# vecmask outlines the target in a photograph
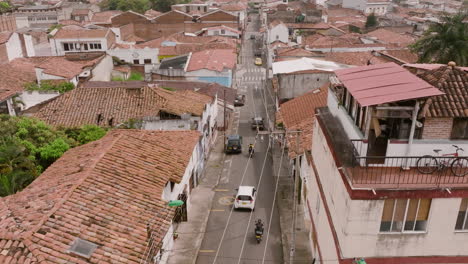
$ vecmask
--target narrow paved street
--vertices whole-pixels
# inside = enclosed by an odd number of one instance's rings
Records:
[[[258,15],[252,15],[252,21],[248,24],[243,43],[241,57],[242,66],[238,70],[237,80],[238,93],[246,95],[246,102],[245,106],[238,108],[234,114],[233,121],[234,130],[243,137],[243,153],[235,155],[228,155],[225,160],[226,165],[216,191],[205,234],[196,263],[202,264],[217,263],[227,264],[234,263],[262,263],[262,259],[267,263],[283,263],[283,252],[281,242],[281,235],[278,212],[273,203],[275,188],[275,181],[271,155],[268,151],[268,136],[256,136],[256,131],[251,129],[250,120],[254,115],[264,117],[267,125],[266,101],[268,100],[263,89],[265,81],[265,68],[254,65],[255,56],[253,50],[255,40],[249,39],[252,33],[258,35],[259,23]],[[234,210],[232,205],[236,189],[241,185],[257,186],[258,191],[255,212]],[[260,218],[265,224],[265,234],[261,243],[257,244],[254,235],[254,221]],[[255,156],[250,160],[247,151],[249,143],[255,143]],[[268,229],[270,231],[268,241],[266,241]],[[272,215],[271,226],[267,226]],[[272,206],[274,210],[272,214]]]

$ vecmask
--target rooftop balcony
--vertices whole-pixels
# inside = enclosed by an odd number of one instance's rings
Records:
[[[328,108],[319,108],[317,118],[324,133],[331,143],[334,155],[347,179],[353,188],[358,189],[362,188],[369,189],[434,189],[457,188],[468,188],[468,157],[460,155],[458,161],[452,156],[439,156],[431,150],[427,151],[427,155],[433,155],[433,158],[423,158],[423,155],[413,156],[388,156],[388,154],[378,155],[378,151],[374,151],[366,139],[351,140],[339,120],[329,112]]]

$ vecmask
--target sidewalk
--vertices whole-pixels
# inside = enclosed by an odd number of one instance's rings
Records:
[[[217,184],[223,170],[225,155],[223,149],[224,140],[223,133],[218,133],[219,135],[216,141],[217,142],[211,152],[206,167],[204,175],[199,185],[193,189],[190,198],[190,206],[188,212],[188,217],[189,221],[179,223],[177,230],[179,236],[175,243],[167,263],[172,264],[188,264],[195,263],[204,235],[214,195],[214,188]]]
[[[292,177],[289,169],[288,168],[289,159],[285,150],[282,162],[283,165],[280,171],[279,176],[278,190],[276,194],[277,204],[280,217],[280,225],[282,237],[283,253],[283,263],[290,263],[290,250],[292,241],[293,211],[293,197],[294,187]],[[296,222],[295,254],[293,263],[312,263],[312,258],[308,231],[305,227],[304,220],[303,199],[299,205],[297,203]],[[275,145],[272,152],[273,166],[275,170],[274,174],[278,173],[278,167],[280,164],[282,149],[277,145]]]

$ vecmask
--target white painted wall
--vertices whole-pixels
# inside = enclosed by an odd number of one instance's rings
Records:
[[[52,50],[52,54],[55,56],[62,56],[66,54],[64,53],[71,52],[78,52],[75,50],[71,51],[67,51],[63,50],[63,43],[100,43],[101,45],[101,49],[88,49],[87,51],[83,50],[79,51],[80,52],[90,52],[103,51],[107,51],[109,47],[107,45],[107,39],[105,38],[88,38],[84,39],[84,38],[79,39],[75,38],[65,39],[59,39],[51,38],[50,41],[51,48]]]
[[[36,56],[35,52],[33,39],[31,35],[25,34],[23,35],[26,48],[26,52],[27,52],[26,56],[31,57],[32,57]]]
[[[24,105],[21,110],[25,110],[33,106],[50,99],[56,97],[60,95],[58,92],[52,92],[46,91],[48,92],[36,91],[25,91],[20,94],[20,99],[24,104]]]
[[[468,235],[454,231],[455,224],[461,200],[460,198],[433,198],[426,232],[398,233],[379,233],[381,216],[383,210],[384,200],[351,200],[346,190],[322,131],[316,122],[313,132],[312,154],[330,211],[333,224],[340,242],[342,254],[345,258],[362,257],[391,257],[414,256],[431,256],[435,255],[446,256],[467,255],[465,246],[468,241]],[[328,227],[324,226],[325,229],[319,228],[323,238],[319,235],[322,251],[329,252],[334,250],[333,240],[326,237]],[[333,257],[331,254],[326,257]]]
[[[89,81],[110,81],[113,68],[113,64],[112,57],[108,55],[106,55],[91,71],[92,77]]]
[[[114,56],[124,61],[133,64],[134,59],[138,59],[140,60],[140,64],[144,64],[144,59],[151,59],[153,65],[159,63],[158,57],[159,51],[159,49],[155,48],[150,48],[146,47],[142,49],[131,48],[127,49],[125,49],[117,48],[109,50],[107,50],[107,54]]]
[[[368,0],[343,0],[342,7],[345,8],[357,9],[358,10],[364,11],[366,7],[367,1]]]
[[[25,28],[29,27],[30,25],[28,19],[28,17],[26,16],[20,16],[16,15],[15,19],[16,23],[18,29]]]
[[[211,29],[207,30],[207,35],[210,36],[220,36],[233,37],[238,38],[240,37],[238,33],[233,32],[226,29],[225,30],[224,28],[225,32],[223,35],[221,32],[222,29],[220,28],[218,29]]]
[[[349,139],[363,139],[363,135],[361,131],[354,125],[354,122],[348,114],[345,108],[341,106],[338,105],[338,101],[334,93],[330,90],[328,92],[327,101],[327,105],[332,115],[339,119],[339,120],[343,127]]]
[[[21,41],[20,41],[18,33],[15,32],[14,34],[13,32],[9,39],[6,43],[6,48],[9,62],[10,61],[11,61],[15,59],[15,58],[19,58],[23,57],[23,54],[21,46]]]
[[[364,12],[368,15],[372,13],[379,16],[384,15],[387,13],[388,9],[388,4],[384,3],[383,4],[371,3],[373,4],[368,3],[366,7]]]
[[[285,24],[279,24],[274,27],[268,30],[268,43],[271,43],[277,40],[278,40],[284,43],[288,43],[289,41],[289,31]]]

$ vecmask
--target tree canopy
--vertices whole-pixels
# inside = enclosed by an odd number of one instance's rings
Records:
[[[374,27],[378,25],[378,22],[376,17],[374,13],[372,13],[368,16],[367,17],[365,27],[368,28]]]
[[[468,14],[466,11],[453,15],[444,15],[440,20],[440,22],[432,24],[422,37],[414,44],[410,46],[413,51],[419,53],[419,62],[434,63],[440,63],[445,64],[453,60],[458,66],[468,66],[468,23],[464,22],[468,18]]]
[[[146,12],[147,10],[152,9],[162,12],[166,12],[171,10],[171,6],[180,3],[187,3],[187,0],[105,0],[100,3],[100,8],[107,10],[117,10],[126,11],[131,10],[142,14]]]
[[[6,115],[0,115],[0,196],[4,196],[16,193],[24,188],[28,185],[43,171],[64,154],[70,148],[96,140],[102,137],[107,133],[105,129],[92,125],[85,126],[78,128],[54,128],[35,118],[23,117],[14,117]]]

